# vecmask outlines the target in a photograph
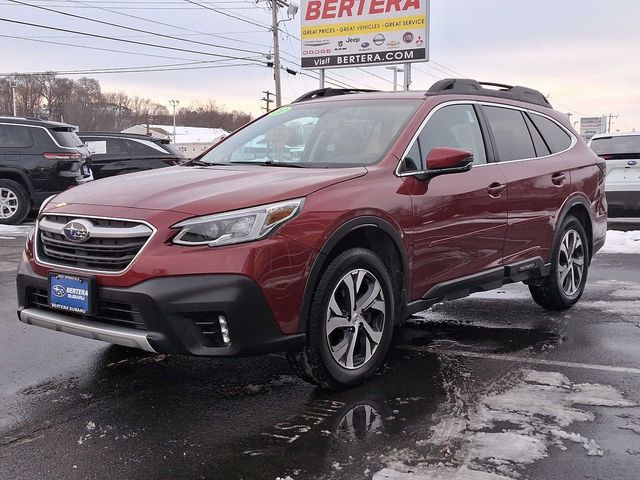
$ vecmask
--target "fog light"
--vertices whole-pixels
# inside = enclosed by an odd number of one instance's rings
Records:
[[[220,331],[222,336],[223,343],[225,344],[229,344],[230,342],[230,337],[228,329],[227,322],[224,316],[219,314],[218,319],[220,327]]]

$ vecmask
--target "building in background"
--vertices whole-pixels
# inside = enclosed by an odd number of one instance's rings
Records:
[[[200,154],[228,134],[229,132],[219,128],[213,128],[182,126],[175,126],[175,137],[174,146],[188,158],[193,158]],[[155,138],[169,139],[173,139],[173,125],[155,125],[139,124],[122,131],[124,133],[132,133],[137,134],[150,135]]]

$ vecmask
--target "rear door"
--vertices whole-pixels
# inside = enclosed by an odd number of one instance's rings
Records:
[[[472,151],[474,158],[473,167],[468,172],[436,176],[427,181],[419,180],[414,177],[405,177],[411,188],[415,222],[414,237],[413,299],[422,297],[436,285],[473,275],[469,282],[483,283],[479,277],[482,273],[493,269],[501,280],[502,273],[498,267],[501,263],[507,222],[508,203],[505,190],[506,181],[499,165],[488,162],[489,154],[476,109],[473,104],[453,104],[441,107],[431,115],[405,157],[405,165],[412,164],[410,158],[418,171],[424,169],[426,158],[430,150],[436,147],[450,147]],[[454,285],[451,290],[460,289]]]
[[[531,115],[520,109],[503,106],[484,104],[482,109],[490,128],[497,158],[508,185],[507,193],[509,204],[508,224],[504,252],[504,263],[508,265],[539,257],[545,262],[549,261],[555,230],[556,218],[564,202],[571,193],[571,185],[568,165],[560,153],[559,147],[551,148],[551,140],[542,136],[541,131],[545,127],[551,128],[549,123],[555,126],[565,138],[557,141],[567,149],[572,143],[571,137],[553,121],[541,115]],[[547,135],[558,134],[554,129]]]
[[[92,155],[92,170],[96,179],[116,175],[122,170],[127,168],[126,166],[130,160],[130,155],[121,139],[116,137],[98,137],[84,136],[82,137]]]

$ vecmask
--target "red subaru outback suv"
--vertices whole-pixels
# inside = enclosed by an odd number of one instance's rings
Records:
[[[565,117],[552,109],[541,93],[523,87],[491,86],[470,80],[451,79],[438,82],[427,92],[389,93],[317,90],[252,122],[188,164],[93,182],[59,194],[42,208],[18,272],[19,319],[24,323],[154,352],[216,357],[284,350],[297,371],[307,379],[329,388],[351,386],[372,376],[384,361],[395,325],[432,304],[521,281],[528,284],[534,301],[548,309],[565,309],[576,303],[583,293],[591,258],[604,243],[606,228],[604,165],[577,135]]]

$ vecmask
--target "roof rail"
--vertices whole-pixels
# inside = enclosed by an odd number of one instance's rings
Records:
[[[496,83],[486,82],[481,82],[471,79],[460,79],[451,78],[441,80],[433,84],[427,92],[428,95],[453,93],[496,97],[509,99],[534,104],[545,107],[552,108],[551,104],[543,94],[536,90],[520,86],[513,86]],[[485,86],[498,88],[484,88]]]
[[[320,98],[335,96],[358,93],[376,92],[380,90],[345,88],[323,88],[321,89],[317,89],[306,93],[291,102],[291,104],[297,103]]]

